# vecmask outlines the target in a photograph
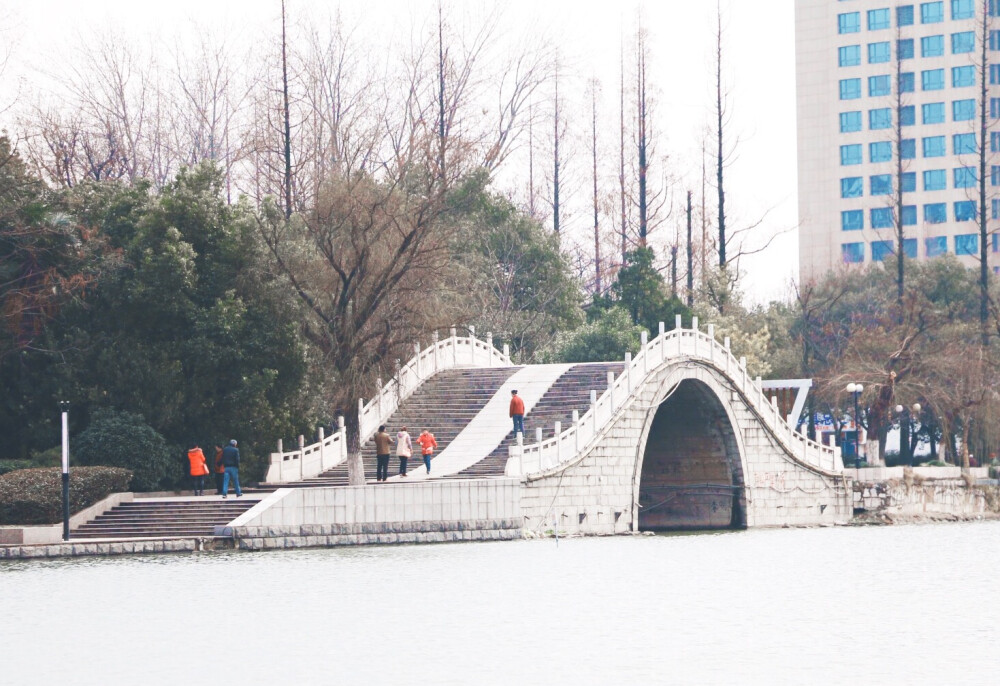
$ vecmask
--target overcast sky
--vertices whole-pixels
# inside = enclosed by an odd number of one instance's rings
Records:
[[[512,40],[530,30],[555,42],[577,80],[577,92],[566,96],[583,102],[582,84],[593,75],[601,80],[609,113],[617,110],[620,35],[631,31],[640,10],[649,33],[651,59],[647,67],[650,86],[655,90],[657,150],[668,154],[669,173],[679,179],[676,194],[678,202],[688,188],[700,195],[701,181],[700,147],[712,106],[715,4],[709,0],[662,0],[647,3],[546,0],[507,0],[503,34]],[[782,232],[766,251],[743,262],[747,295],[757,302],[784,296],[797,272],[794,47],[793,0],[723,1],[725,78],[730,88],[731,136],[740,140],[727,183],[728,220],[733,227],[764,220],[760,232]],[[0,56],[9,48],[12,54],[0,83],[0,107],[13,93],[30,91],[46,81],[39,72],[57,72],[69,53],[65,49],[110,26],[172,44],[203,30],[236,35],[249,43],[265,39],[279,28],[280,0],[172,0],[168,2],[138,2],[134,0],[0,0]],[[342,0],[343,13],[377,44],[388,34],[387,28],[434,16],[434,1]],[[290,18],[327,11],[334,2],[287,0]],[[570,228],[581,242],[587,240],[590,219],[583,210],[570,216]],[[678,210],[657,239],[681,227],[681,214]],[[0,115],[0,126],[11,127],[11,109]],[[452,12],[476,6],[452,3]],[[609,134],[617,130],[617,120],[606,123]],[[569,122],[584,131],[587,120]],[[579,165],[586,166],[586,154],[580,153]]]

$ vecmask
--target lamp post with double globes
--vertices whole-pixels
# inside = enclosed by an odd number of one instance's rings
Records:
[[[846,385],[845,391],[853,395],[854,405],[854,414],[855,436],[854,444],[855,452],[855,467],[857,470],[860,466],[860,456],[859,447],[860,429],[858,405],[858,399],[864,388],[862,384],[852,382]]]
[[[900,457],[905,459],[908,466],[912,467],[914,462],[912,452],[910,446],[910,438],[912,430],[912,419],[914,415],[920,416],[921,406],[919,403],[914,403],[909,409],[900,404],[895,406],[896,413],[900,420]]]

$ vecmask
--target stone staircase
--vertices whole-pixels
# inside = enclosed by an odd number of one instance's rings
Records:
[[[259,500],[247,497],[235,498],[232,494],[227,500],[202,498],[194,499],[140,499],[120,504],[103,514],[71,531],[71,540],[101,538],[138,538],[209,537],[214,536],[214,526],[229,523],[256,504]]]
[[[496,368],[454,369],[440,372],[419,387],[386,422],[387,432],[394,438],[400,427],[406,426],[414,441],[414,455],[409,462],[409,468],[415,468],[422,463],[416,439],[422,429],[427,428],[434,434],[439,446],[436,452],[442,451],[480,411],[509,377],[521,367],[501,367]],[[300,482],[280,485],[284,487],[300,487],[345,485],[349,483],[346,462],[326,472]],[[361,449],[367,480],[376,479],[376,464],[374,442],[370,440]],[[390,476],[398,472],[398,463],[393,445],[393,456],[390,462]]]
[[[554,422],[560,421],[564,430],[572,423],[572,414],[575,409],[582,415],[590,408],[590,390],[596,390],[599,397],[607,387],[607,372],[612,371],[616,376],[624,370],[624,363],[610,363],[578,364],[561,375],[529,412],[525,415],[525,442],[535,442],[535,427],[542,428],[544,440],[554,437]],[[461,471],[442,478],[477,478],[503,475],[509,454],[508,449],[516,440],[512,429],[500,445],[485,458]]]

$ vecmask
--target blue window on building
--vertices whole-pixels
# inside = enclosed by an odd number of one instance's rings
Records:
[[[855,33],[860,31],[860,12],[838,13],[838,33],[840,34]]]
[[[861,97],[861,78],[853,78],[851,79],[843,79],[839,81],[840,95],[840,99],[843,100],[857,99]]]
[[[917,205],[904,205],[902,208],[902,222],[904,226],[911,226],[917,224]]]
[[[996,85],[1000,84],[1000,64],[991,64],[989,68],[989,81],[990,85]]]
[[[892,158],[892,144],[888,140],[869,143],[869,154],[870,162],[876,163],[890,161]]]
[[[926,70],[921,72],[922,80],[922,90],[926,91],[937,90],[942,90],[945,86],[945,78],[944,69],[934,69],[932,70]]]
[[[997,0],[988,0],[988,8],[987,12],[990,17],[1000,17],[1000,2]]]
[[[943,236],[938,237],[925,238],[925,253],[927,257],[935,257],[943,255],[947,253],[947,237]]]
[[[951,34],[951,50],[952,54],[960,54],[973,52],[975,48],[975,35],[973,31],[965,31]]]
[[[990,117],[994,119],[1000,118],[1000,98],[990,98]]]
[[[914,43],[913,39],[899,39],[897,42],[897,57],[901,60],[910,59],[914,57]]]
[[[916,172],[904,172],[901,176],[901,182],[902,190],[904,193],[916,191],[917,181],[916,183],[917,176]]]
[[[852,144],[850,145],[844,145],[840,146],[840,155],[841,165],[844,166],[862,164],[863,160],[862,155],[862,144]]]
[[[971,221],[975,220],[977,212],[976,202],[969,200],[964,201],[959,201],[954,203],[955,221]]]
[[[905,106],[899,109],[899,121],[901,126],[911,126],[915,124],[915,106],[909,105],[910,106]]]
[[[900,142],[900,153],[901,159],[905,160],[914,159],[916,156],[916,143],[915,139],[902,139]]]
[[[880,63],[889,62],[891,58],[890,42],[886,41],[885,42],[871,43],[868,44],[868,63]]]
[[[869,129],[873,130],[888,129],[892,127],[891,108],[880,108],[878,109],[869,110]]]
[[[860,242],[856,243],[850,243],[842,244],[842,258],[844,263],[860,263],[864,262],[864,243]]]
[[[961,167],[953,169],[953,179],[955,188],[972,188],[976,186],[978,182],[978,170],[974,167]],[[957,217],[957,208],[956,215]]]
[[[868,30],[881,30],[891,28],[891,17],[889,8],[879,8],[881,9],[869,10],[867,14],[867,18]]]
[[[991,218],[995,220],[1000,218],[1000,199],[995,198],[991,200]],[[994,238],[993,242],[994,248],[994,252],[997,252],[997,238],[1000,234],[993,233]]]
[[[952,83],[953,87],[967,87],[975,85],[976,80],[975,75],[975,68],[971,65],[966,66],[956,67],[952,67]]]
[[[862,230],[864,227],[864,211],[859,209],[857,210],[841,211],[842,223],[842,230],[846,231],[857,230]]]
[[[978,240],[980,235],[975,234],[954,235],[955,255],[977,255],[979,251]]]
[[[974,154],[977,152],[976,138],[974,133],[965,133],[963,134],[957,134],[953,135],[953,154],[957,155]]]
[[[840,112],[840,132],[845,133],[856,132],[862,129],[862,111]]]
[[[944,5],[943,1],[921,3],[920,7],[921,13],[921,23],[923,24],[943,22],[944,18]]]
[[[869,96],[876,97],[888,95],[891,93],[891,79],[890,75],[878,75],[868,77],[868,86]]]
[[[936,57],[944,55],[944,35],[935,35],[921,38],[921,57]]]
[[[893,191],[892,177],[891,174],[870,175],[870,194],[874,196],[881,195],[891,195]]]
[[[966,19],[973,18],[975,14],[975,8],[973,0],[951,0],[951,18],[954,20]]]
[[[991,186],[1000,186],[1000,166],[996,165],[992,165],[990,169],[990,178]]]
[[[990,133],[990,148],[991,152],[996,152],[1000,151],[1000,132],[995,131]]]
[[[897,26],[906,26],[913,25],[914,21],[914,10],[913,5],[898,6],[896,11],[897,15]]]
[[[923,172],[924,191],[930,191],[943,190],[947,188],[947,179],[946,170],[942,169],[936,170],[928,170]]]
[[[947,203],[933,203],[924,205],[924,222],[932,224],[943,223],[947,221]]]
[[[991,51],[1000,51],[1000,30],[991,30],[989,33],[989,47]]]
[[[941,157],[946,155],[946,140],[945,136],[935,136],[931,137],[925,137],[922,141],[923,157]]]
[[[841,46],[838,51],[838,65],[841,67],[857,66],[861,64],[861,54],[860,45]]]
[[[899,92],[904,93],[915,92],[915,74],[912,72],[901,72],[899,75]]]
[[[871,228],[875,229],[890,228],[894,225],[891,208],[885,207],[878,208],[872,208],[870,211]]]
[[[847,177],[841,179],[841,198],[848,198],[863,197],[863,177]]]
[[[886,240],[887,241],[874,241],[871,243],[872,261],[880,262],[895,255],[894,242]]]
[[[953,121],[969,121],[975,118],[975,99],[964,99],[958,100],[952,102],[953,110]]]

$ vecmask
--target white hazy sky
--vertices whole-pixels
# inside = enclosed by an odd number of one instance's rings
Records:
[[[781,233],[766,251],[743,261],[747,297],[758,302],[785,296],[790,281],[797,276],[794,25],[793,0],[722,0],[725,39],[724,76],[730,91],[730,138],[740,140],[727,180],[728,221],[734,228],[764,219],[760,233]],[[594,75],[601,80],[609,113],[617,110],[620,35],[631,31],[640,10],[648,30],[651,57],[646,70],[657,101],[655,131],[657,151],[668,153],[669,173],[680,180],[675,190],[678,204],[689,187],[699,196],[701,184],[700,148],[713,103],[713,63],[715,3],[710,0],[661,0],[646,3],[551,0],[506,0],[505,35],[513,39],[529,31],[555,41],[580,86],[566,96],[584,103],[583,82]],[[44,81],[39,71],[57,72],[69,53],[65,49],[90,35],[113,27],[170,44],[182,43],[198,31],[235,33],[248,42],[271,39],[278,26],[280,0],[172,0],[164,3],[129,0],[0,0],[0,57],[10,48],[11,56],[0,82],[0,108],[15,92],[28,92]],[[342,0],[340,7],[375,44],[384,39],[387,27],[409,21],[410,16],[430,18],[436,11],[435,1]],[[328,10],[337,4],[315,0],[286,0],[290,18]],[[590,228],[586,210],[570,215],[570,231],[586,242]],[[681,212],[677,211],[660,236],[681,227]],[[10,111],[0,115],[0,127],[11,127]],[[605,125],[609,135],[618,135],[616,118]],[[583,118],[576,123],[582,136],[588,122]],[[579,154],[581,169],[589,164],[584,153]],[[452,0],[452,12],[464,6]]]

